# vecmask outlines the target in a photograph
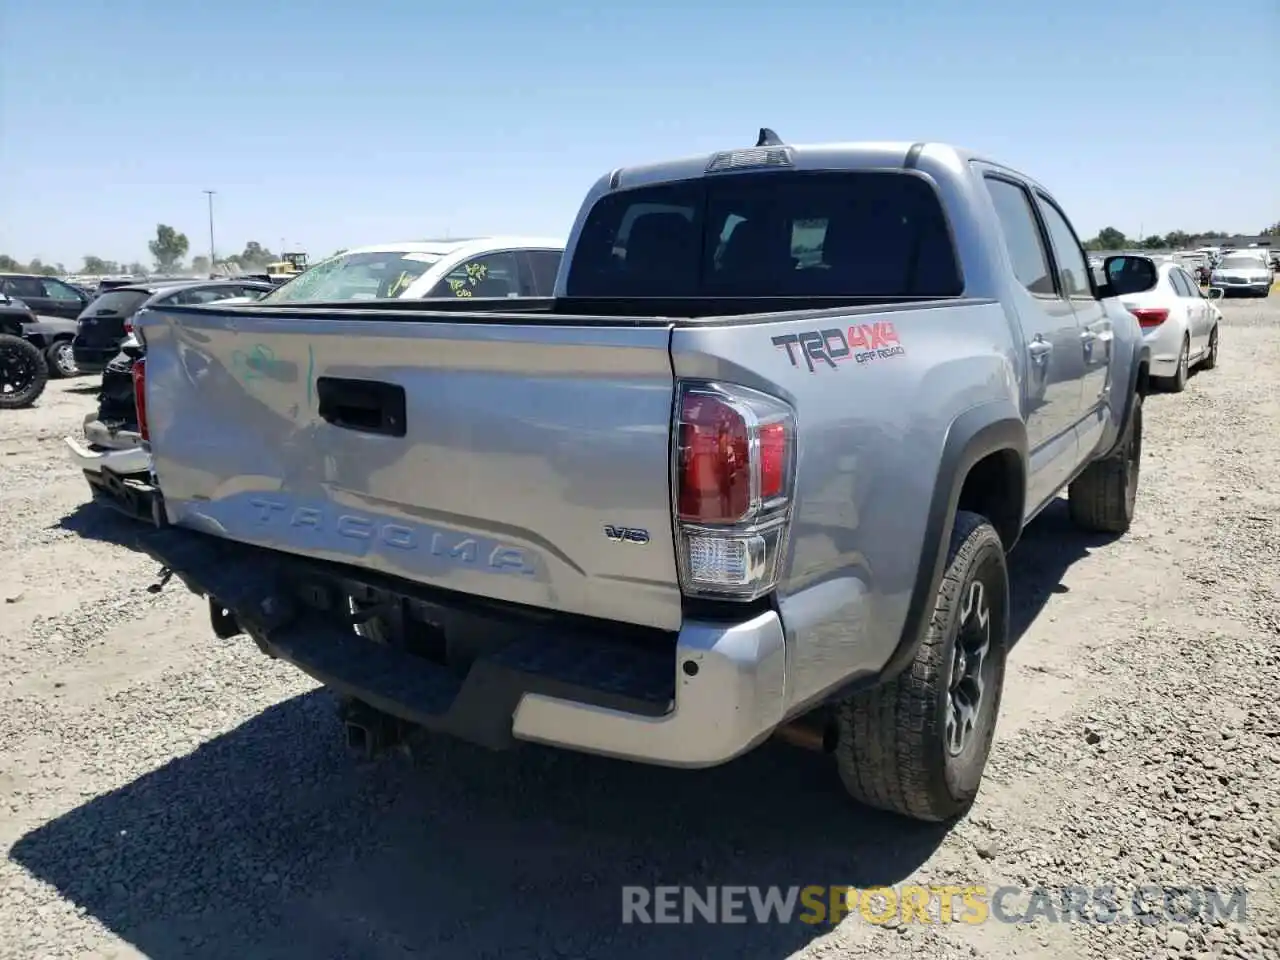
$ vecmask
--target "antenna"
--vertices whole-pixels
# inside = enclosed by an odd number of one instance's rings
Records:
[[[759,131],[758,140],[756,144],[757,147],[770,146],[783,146],[784,144],[780,137],[771,128],[762,127]]]

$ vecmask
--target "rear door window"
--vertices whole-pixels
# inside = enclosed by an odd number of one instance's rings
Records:
[[[939,199],[930,183],[910,173],[858,171],[824,172],[769,171],[703,178],[621,192],[601,198],[587,215],[570,269],[566,293],[572,297],[853,297],[881,299],[958,296],[964,288],[951,236]]]

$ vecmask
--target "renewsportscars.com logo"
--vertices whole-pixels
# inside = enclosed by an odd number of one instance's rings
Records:
[[[730,886],[696,888],[675,886],[627,886],[622,888],[622,922],[628,924],[756,923],[761,924],[837,924],[850,915],[875,925],[958,923],[974,925],[993,921],[1006,924],[1053,923],[1133,924],[1145,925],[1219,920],[1245,923],[1248,902],[1244,888],[1145,886],[1129,889],[1109,885],[1052,887],[916,885],[865,888],[811,885],[786,887]]]

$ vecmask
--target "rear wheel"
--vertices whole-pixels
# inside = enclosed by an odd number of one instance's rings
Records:
[[[44,391],[49,375],[49,370],[43,352],[25,339],[10,335],[0,335],[0,409],[15,409],[32,405]]]
[[[79,372],[74,359],[72,342],[69,338],[55,342],[47,349],[45,355],[51,376],[62,378],[75,376]]]
[[[1166,379],[1165,384],[1168,391],[1174,393],[1184,392],[1189,376],[1189,365],[1190,347],[1189,338],[1184,337],[1181,347],[1174,376]]]
[[[960,512],[956,517],[943,578],[930,615],[928,630],[910,666],[889,683],[851,696],[837,707],[838,740],[835,752],[838,772],[847,792],[858,802],[920,821],[942,822],[963,814],[975,799],[991,748],[1002,691],[1008,635],[1008,581],[1003,544],[991,524],[979,514]]]
[[[1218,363],[1219,335],[1218,327],[1215,325],[1211,332],[1210,337],[1208,350],[1204,358],[1199,365],[1199,369],[1204,370],[1210,370],[1215,369]]]
[[[1069,511],[1074,523],[1083,529],[1095,532],[1121,534],[1129,530],[1135,511],[1142,451],[1142,395],[1136,393],[1125,437],[1119,448],[1106,458],[1093,463],[1068,487]]]

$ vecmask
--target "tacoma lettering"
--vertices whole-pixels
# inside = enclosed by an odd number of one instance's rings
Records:
[[[348,514],[333,516],[316,507],[292,507],[285,503],[265,498],[254,498],[248,502],[256,513],[258,525],[278,525],[323,535],[327,532],[343,539],[374,543],[400,551],[416,551],[424,547],[431,555],[464,567],[479,567],[506,573],[533,574],[534,569],[520,549],[484,540],[426,528],[416,528],[396,523],[382,523],[366,517]]]

